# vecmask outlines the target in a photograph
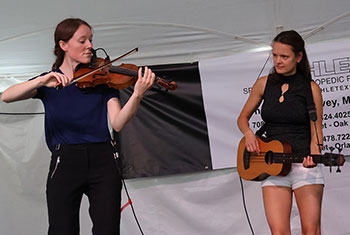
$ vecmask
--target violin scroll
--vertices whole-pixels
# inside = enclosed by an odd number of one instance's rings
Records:
[[[156,77],[156,81],[157,85],[161,86],[167,89],[168,90],[172,90],[172,91],[176,90],[177,86],[177,84],[173,81],[168,81],[162,78],[158,77]]]

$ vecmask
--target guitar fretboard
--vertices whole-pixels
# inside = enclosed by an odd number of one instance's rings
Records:
[[[267,152],[266,154],[268,159],[273,162],[276,163],[302,163],[304,159],[307,155],[303,155],[295,153],[272,153]],[[314,154],[315,155],[310,155],[313,159],[314,163],[322,163],[326,165],[338,165],[337,159],[339,158],[339,154],[336,154],[328,153],[324,155],[320,155]]]

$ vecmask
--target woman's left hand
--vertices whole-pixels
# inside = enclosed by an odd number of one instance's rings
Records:
[[[316,166],[317,164],[313,162],[313,161],[312,157],[308,156],[304,158],[303,162],[303,166],[306,168],[312,168]]]
[[[138,79],[134,87],[134,92],[140,96],[142,97],[147,90],[153,85],[155,79],[155,75],[152,71],[152,70],[147,67],[144,67],[144,71],[142,75],[142,68],[139,68],[138,73]]]

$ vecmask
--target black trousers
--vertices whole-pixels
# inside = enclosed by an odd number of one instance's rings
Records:
[[[122,184],[118,169],[114,157],[112,144],[108,143],[98,143],[57,146],[52,153],[52,155],[47,182],[47,191],[46,189],[49,220],[49,224],[48,235],[79,235],[80,230],[79,226],[79,222],[80,207],[83,194],[87,195],[89,202],[89,213],[93,224],[92,235],[120,235],[120,215],[121,193]]]

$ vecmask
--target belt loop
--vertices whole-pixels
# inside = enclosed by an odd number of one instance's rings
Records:
[[[114,150],[114,152],[118,152],[117,145],[115,140],[111,140],[110,142]]]

